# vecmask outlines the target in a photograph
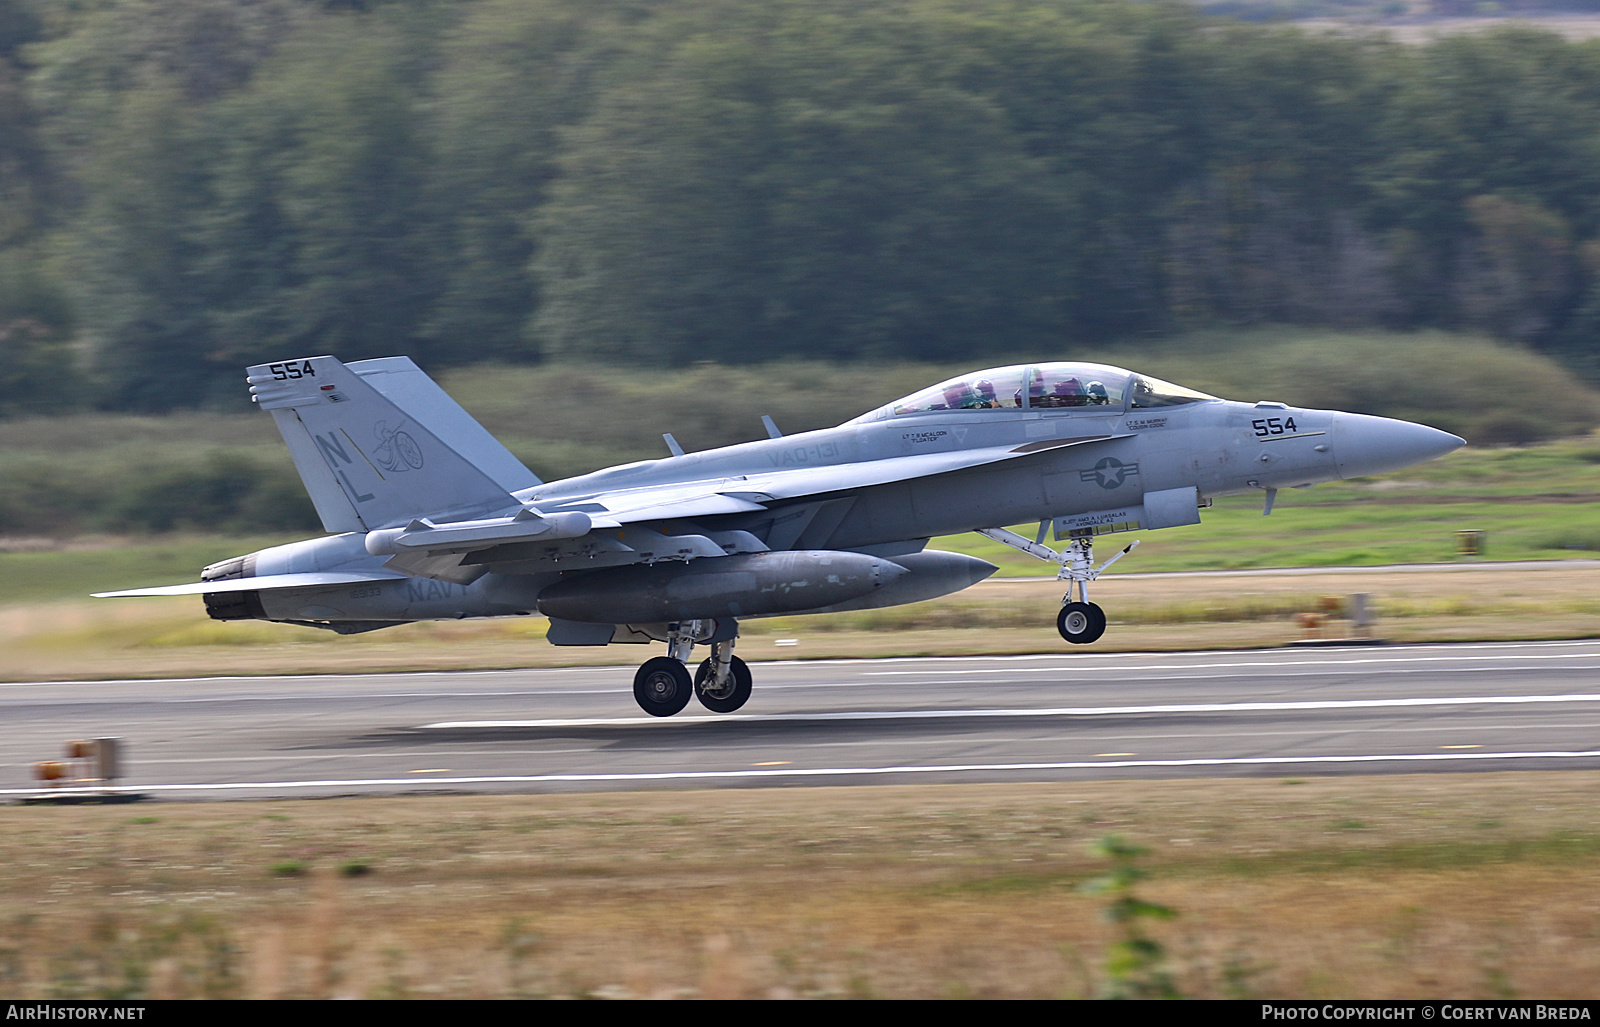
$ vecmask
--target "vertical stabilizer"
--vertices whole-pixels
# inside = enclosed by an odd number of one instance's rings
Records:
[[[509,493],[539,485],[543,482],[408,357],[398,356],[357,361],[346,365],[407,414],[424,419],[433,433],[448,446],[485,473]]]
[[[394,389],[403,402],[397,403],[357,372],[329,355],[250,366],[248,376],[254,401],[274,417],[327,531],[366,531],[403,524],[420,516],[442,521],[493,515],[519,506],[498,477],[516,481],[516,470],[500,460],[490,473],[443,440],[448,437],[480,458],[488,451],[481,438],[492,438],[412,364],[415,377]],[[424,379],[437,395],[416,384],[416,378]]]

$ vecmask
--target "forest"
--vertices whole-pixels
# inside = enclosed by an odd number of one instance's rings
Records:
[[[1593,383],[1600,374],[1600,45],[1519,26],[1405,46],[1376,33],[1315,31],[1151,0],[0,0],[0,417],[83,411],[239,410],[245,364],[323,352],[353,359],[404,352],[433,371],[488,363],[612,365],[646,378],[657,369],[776,360],[998,362],[1008,356],[1116,351],[1190,333],[1265,326],[1473,334],[1537,350]]]

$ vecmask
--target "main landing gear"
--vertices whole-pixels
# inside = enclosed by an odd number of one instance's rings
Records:
[[[634,695],[641,708],[652,716],[665,717],[680,713],[693,695],[711,712],[730,713],[742,708],[752,693],[752,676],[745,662],[733,654],[734,638],[709,642],[715,631],[715,621],[681,621],[668,627],[668,656],[651,658],[640,667],[634,678]],[[695,643],[710,643],[710,657],[702,662],[692,678],[686,665]]]
[[[1049,521],[1041,522],[1038,539],[1034,541],[1001,528],[979,529],[979,533],[1042,560],[1059,564],[1057,579],[1067,581],[1067,589],[1057,620],[1057,629],[1064,640],[1076,644],[1092,643],[1102,636],[1108,624],[1104,610],[1087,599],[1086,585],[1097,578],[1104,570],[1138,545],[1140,540],[1135,540],[1098,568],[1093,566],[1093,535],[1087,532],[1070,537],[1066,550],[1058,552],[1044,545],[1043,540]],[[1077,602],[1073,599],[1074,584],[1078,594]]]

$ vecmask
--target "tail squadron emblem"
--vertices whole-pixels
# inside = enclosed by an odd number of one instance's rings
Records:
[[[373,456],[384,470],[395,473],[422,468],[424,463],[422,453],[411,435],[397,428],[389,429],[386,421],[379,421],[373,429],[379,443]]]

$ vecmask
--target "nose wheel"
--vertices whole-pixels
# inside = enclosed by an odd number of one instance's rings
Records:
[[[1103,635],[1107,624],[1107,619],[1103,610],[1096,604],[1084,602],[1067,602],[1061,609],[1057,618],[1058,631],[1064,640],[1076,644],[1087,644],[1095,641]]]
[[[1063,639],[1072,644],[1091,644],[1103,635],[1107,625],[1107,616],[1098,605],[1088,602],[1086,586],[1108,567],[1137,546],[1139,541],[1135,540],[1099,567],[1093,567],[1093,536],[1087,532],[1071,537],[1065,550],[1058,552],[1042,544],[1049,521],[1041,522],[1038,540],[1031,541],[1008,530],[999,528],[979,529],[979,533],[1041,560],[1058,564],[1057,579],[1067,581],[1067,591],[1057,618],[1058,631]]]

